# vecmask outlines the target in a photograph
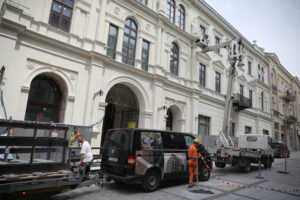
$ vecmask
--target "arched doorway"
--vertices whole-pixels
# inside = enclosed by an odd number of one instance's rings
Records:
[[[167,112],[166,127],[167,132],[168,131],[172,131],[173,123],[173,115],[171,110],[169,109],[168,108]]]
[[[62,99],[62,93],[58,85],[53,79],[46,76],[41,75],[34,78],[31,83],[25,116],[25,120],[31,121],[52,122],[60,122],[60,114]]]
[[[105,109],[105,115],[103,124],[102,137],[102,142],[106,133],[109,129],[118,128],[138,128],[139,110],[139,103],[135,94],[129,87],[123,84],[116,84],[111,88],[106,97],[105,101],[107,105]]]
[[[173,131],[182,131],[180,120],[181,120],[181,111],[177,105],[173,105],[169,107],[167,111],[166,122],[166,130]]]

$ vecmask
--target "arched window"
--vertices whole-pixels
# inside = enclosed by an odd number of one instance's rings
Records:
[[[173,74],[178,76],[178,72],[179,58],[179,50],[178,46],[174,43],[172,43],[171,46],[170,61],[170,72]]]
[[[178,25],[180,28],[184,30],[185,26],[185,10],[183,6],[181,5],[179,5],[178,14]]]
[[[167,13],[168,20],[173,23],[175,22],[175,4],[174,0],[168,0]]]
[[[26,110],[25,119],[29,121],[56,122],[60,122],[59,118],[62,96],[62,94],[57,83],[53,79],[43,76],[39,76],[35,78],[31,81],[29,96]]]
[[[135,54],[136,43],[137,35],[137,26],[134,20],[130,19],[127,19],[125,23],[124,34],[123,40],[122,57],[122,62],[126,64],[134,66]]]

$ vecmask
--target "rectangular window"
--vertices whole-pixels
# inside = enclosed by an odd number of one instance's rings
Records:
[[[64,31],[68,32],[70,27],[71,21],[72,12],[73,8],[74,1],[72,0],[53,0],[51,9],[50,13],[49,24],[55,27]]]
[[[235,123],[232,123],[231,125],[230,132],[230,136],[233,137],[235,136]]]
[[[147,0],[137,0],[144,5],[147,5]]]
[[[240,85],[240,96],[243,97],[244,96],[243,93],[244,95],[243,90],[243,85]],[[241,97],[241,99],[242,99],[242,98]]]
[[[251,127],[247,126],[245,126],[245,134],[251,134]]]
[[[263,134],[268,135],[269,135],[269,131],[267,130],[263,130]]]
[[[251,67],[252,64],[249,60],[248,62],[248,74],[251,75],[252,75],[252,71],[251,73],[252,69],[251,70],[252,66]]]
[[[206,29],[202,26],[200,24],[200,32],[203,38],[205,38],[206,33]]]
[[[215,45],[221,44],[220,43],[220,39],[217,37],[215,37]],[[218,49],[217,48],[216,53],[220,54],[220,49]]]
[[[200,63],[199,70],[199,84],[204,87],[205,87],[205,82],[206,76],[205,78],[206,70],[206,66]]]
[[[203,135],[209,135],[209,128],[210,118],[205,116],[199,115],[198,120],[198,134]]]
[[[142,60],[141,66],[142,70],[148,71],[148,65],[149,55],[149,51],[150,43],[148,41],[144,40],[143,39],[142,50],[142,56],[141,60]]]
[[[218,72],[216,72],[215,75],[215,88],[216,92],[220,93],[221,91],[221,74]]]
[[[258,78],[260,81],[261,78],[260,65],[258,63]]]
[[[253,94],[252,90],[249,90],[249,98],[252,106],[253,102]]]
[[[111,57],[111,58],[115,59],[116,45],[117,43],[118,29],[116,26],[112,25],[110,25],[109,29],[109,33],[107,45],[108,47],[107,52],[107,56]]]
[[[274,130],[275,140],[279,140],[279,123],[275,122],[274,123]]]

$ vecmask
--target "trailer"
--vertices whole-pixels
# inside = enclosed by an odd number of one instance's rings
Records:
[[[88,180],[84,181],[83,176],[85,170],[84,166],[79,167],[75,164],[80,160],[80,155],[72,155],[71,152],[80,148],[68,148],[68,134],[69,126],[64,124],[56,124],[52,123],[36,122],[9,120],[0,120],[0,130],[4,128],[8,134],[0,134],[0,153],[1,157],[0,166],[0,199],[8,199],[11,197],[33,193],[49,191],[61,191],[67,189],[72,189],[93,184],[100,184],[102,179],[99,169],[92,171]],[[95,154],[92,166],[99,165],[100,154]],[[10,129],[14,129],[15,133],[9,134]],[[91,149],[101,150],[100,147]]]

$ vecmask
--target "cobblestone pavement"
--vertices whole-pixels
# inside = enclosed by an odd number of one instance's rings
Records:
[[[240,188],[236,185],[255,186],[265,188],[271,188],[284,190],[300,188],[300,177],[296,177],[291,175],[277,173],[277,171],[284,170],[284,159],[275,159],[272,169],[262,169],[261,175],[265,178],[261,179],[256,178],[258,175],[258,166],[253,165],[250,173],[246,174],[241,172],[236,168],[228,166],[226,168],[222,169],[215,168],[215,175],[212,175],[209,181],[200,183],[199,185],[201,189],[208,190],[214,194],[198,193],[193,193],[187,190],[187,184],[183,183],[168,183],[163,185],[158,191],[151,193],[144,193],[139,186],[112,183],[105,183],[104,188],[100,188],[94,185],[78,189],[67,191],[52,197],[43,197],[43,199],[58,200],[113,200],[118,199],[127,200],[177,200],[181,199],[186,200],[194,200],[205,199],[210,200],[214,199],[221,200],[232,200],[236,199],[249,200],[259,199],[268,200],[278,200],[283,199],[287,200],[300,199],[300,192],[273,191],[254,188]],[[293,152],[290,159],[288,159],[288,171],[292,174],[300,176],[300,152]],[[230,184],[226,184],[226,182],[230,182]],[[223,179],[225,183],[222,182]]]

